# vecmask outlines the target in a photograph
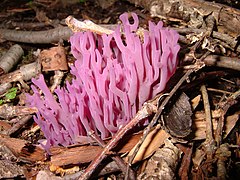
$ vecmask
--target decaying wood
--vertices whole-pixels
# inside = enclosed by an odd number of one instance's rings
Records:
[[[166,139],[165,142],[165,144],[163,148],[159,148],[156,152],[149,160],[147,163],[146,170],[145,168],[144,172],[139,175],[137,179],[139,180],[158,179],[174,179],[176,178],[176,174],[175,172],[180,158],[182,153],[177,147],[172,144],[170,140]]]
[[[191,143],[186,146],[179,144],[175,145],[183,152],[182,162],[180,167],[178,173],[180,179],[184,179],[187,180],[188,178],[188,177],[190,170],[191,161],[193,149],[193,144]]]
[[[231,151],[229,149],[229,145],[227,144],[221,144],[221,146],[217,149],[216,154],[216,156],[218,160],[217,161],[217,177],[222,180],[227,179],[226,161],[228,160],[231,155]]]
[[[192,22],[196,23],[198,20],[200,22],[203,17],[212,14],[217,22],[217,27],[219,31],[230,35],[234,37],[239,36],[240,32],[240,11],[231,7],[216,3],[200,0],[173,0],[175,1],[167,0],[127,0],[136,5],[141,6],[150,11],[151,15],[173,20],[177,21]]]

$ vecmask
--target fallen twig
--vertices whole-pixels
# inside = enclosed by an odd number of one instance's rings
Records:
[[[21,57],[24,53],[24,52],[20,45],[16,44],[12,46],[8,51],[8,52],[3,55],[0,60],[0,69],[1,69],[0,71],[5,73],[9,72],[9,70],[13,68],[17,63],[20,59]],[[1,76],[1,73],[0,74]]]
[[[5,40],[18,42],[29,43],[37,44],[41,44],[58,43],[61,39],[64,40],[68,40],[71,35],[72,35],[72,31],[67,27],[59,27],[53,29],[42,31],[20,31],[16,30],[0,29],[0,39]]]
[[[229,68],[235,70],[240,71],[240,59],[238,58],[228,57],[216,55],[209,55],[205,58],[204,59],[204,63],[207,65],[212,66],[216,66],[220,67]]]
[[[18,122],[12,126],[12,128],[8,130],[7,135],[11,136],[21,129],[24,125],[26,125],[28,121],[32,118],[32,115],[26,115],[28,116],[20,117]]]

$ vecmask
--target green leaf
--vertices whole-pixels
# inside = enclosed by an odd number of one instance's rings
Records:
[[[6,99],[9,100],[15,99],[17,92],[17,88],[11,88],[11,90],[10,88],[5,96]]]
[[[4,101],[1,99],[0,100],[0,105],[2,105]]]

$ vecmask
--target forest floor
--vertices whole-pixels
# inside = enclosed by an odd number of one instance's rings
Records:
[[[218,179],[237,179],[240,175],[240,123],[239,119],[240,111],[240,30],[240,2],[235,0],[215,1],[223,4],[217,4],[211,1],[197,1],[184,0],[185,4],[179,4],[164,0],[160,4],[145,1],[129,0],[120,1],[114,0],[76,0],[72,1],[60,0],[38,0],[26,1],[5,0],[0,3],[0,178],[7,179],[128,179],[201,179],[209,178]],[[72,54],[69,39],[74,30],[81,31],[89,30],[99,35],[115,29],[121,22],[118,17],[125,12],[133,12],[138,15],[140,28],[148,29],[148,21],[158,22],[163,20],[163,25],[178,32],[180,49],[178,56],[178,66],[176,72],[169,81],[165,90],[147,101],[127,125],[117,132],[115,136],[102,140],[97,136],[97,132],[86,134],[94,141],[65,146],[61,144],[53,146],[46,152],[40,142],[44,142],[45,138],[43,131],[33,119],[39,109],[28,105],[26,94],[33,94],[32,79],[43,74],[51,93],[59,86],[66,86],[66,82],[75,78],[70,73],[69,68],[76,61]],[[146,116],[151,123],[134,127]],[[68,16],[75,17],[78,21],[74,22],[65,22]],[[91,20],[97,27],[89,25],[83,20]],[[76,22],[84,22],[87,27],[80,27]]]

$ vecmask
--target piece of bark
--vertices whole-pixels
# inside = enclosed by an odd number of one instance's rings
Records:
[[[82,146],[78,146],[66,148],[62,147],[54,147],[50,149],[52,155],[51,158],[51,163],[56,166],[62,166],[72,164],[86,163],[91,161],[102,151],[102,147],[98,146],[95,146],[86,145]],[[136,144],[139,140],[142,135],[143,134],[137,134],[132,136],[131,136],[129,140],[127,142],[123,142],[125,143],[117,152],[121,154],[130,151]]]
[[[173,0],[175,1],[167,0],[127,0],[136,5],[141,6],[150,11],[151,15],[154,16],[169,18],[173,18],[176,20],[181,20],[187,22],[194,21],[197,17],[193,16],[195,15],[206,16],[212,14],[217,21],[217,27],[219,31],[230,35],[236,38],[240,33],[240,10],[229,7],[221,4],[200,0]]]

